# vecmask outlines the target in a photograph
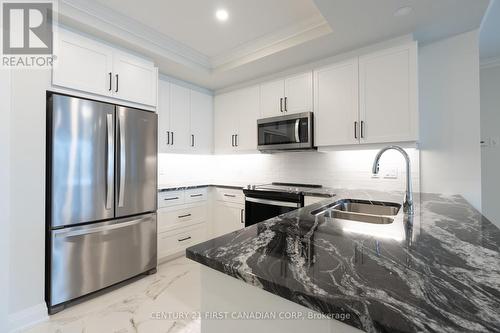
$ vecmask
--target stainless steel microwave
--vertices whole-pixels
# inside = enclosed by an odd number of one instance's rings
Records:
[[[307,112],[261,119],[257,120],[258,136],[258,149],[262,151],[291,150],[299,150],[314,149],[313,140],[313,112]]]

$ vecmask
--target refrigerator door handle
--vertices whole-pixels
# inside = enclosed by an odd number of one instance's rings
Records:
[[[124,121],[123,117],[119,117],[119,140],[120,152],[119,161],[120,165],[119,182],[118,205],[119,207],[123,207],[124,203],[124,193],[126,168],[125,143],[125,130]]]
[[[59,230],[54,232],[54,236],[57,238],[66,238],[96,233],[113,230],[139,224],[139,223],[143,222],[143,219],[136,219],[131,221],[112,224],[110,225],[95,227],[89,227],[81,229],[75,230]]]
[[[114,146],[113,123],[113,114],[106,114],[107,128],[107,142],[106,165],[106,198],[105,209],[112,209],[112,204],[113,178]]]

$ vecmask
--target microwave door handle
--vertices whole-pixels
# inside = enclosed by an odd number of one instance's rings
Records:
[[[295,124],[295,139],[297,143],[300,143],[299,126],[300,124],[300,119],[296,119]]]

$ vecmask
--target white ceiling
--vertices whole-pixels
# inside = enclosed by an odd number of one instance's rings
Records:
[[[481,28],[480,37],[480,55],[482,60],[497,58],[500,58],[500,0],[493,0],[488,10]]]
[[[132,0],[59,0],[60,19],[64,23],[119,45],[129,48],[154,59],[163,73],[215,90],[297,66],[399,36],[411,34],[421,43],[427,43],[478,28],[490,0],[278,0],[144,0],[140,2]],[[214,17],[215,8],[225,7],[229,11],[230,19],[224,23],[217,22]],[[393,12],[404,6],[411,6],[414,10],[406,17],[394,17]]]
[[[320,15],[312,0],[165,0],[161,1],[155,0],[130,1],[116,0],[97,0],[97,2],[152,28],[161,33],[171,37],[204,54],[209,57],[217,56],[229,51],[243,44],[310,18]],[[229,20],[222,23],[214,19],[215,11],[219,8],[225,8],[229,13]]]

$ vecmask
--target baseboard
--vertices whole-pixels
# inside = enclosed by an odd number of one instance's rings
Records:
[[[9,327],[8,325],[9,332],[18,332],[23,329],[27,328],[40,322],[44,321],[48,319],[48,315],[47,308],[45,303],[41,303],[36,305],[9,315],[8,320]]]

